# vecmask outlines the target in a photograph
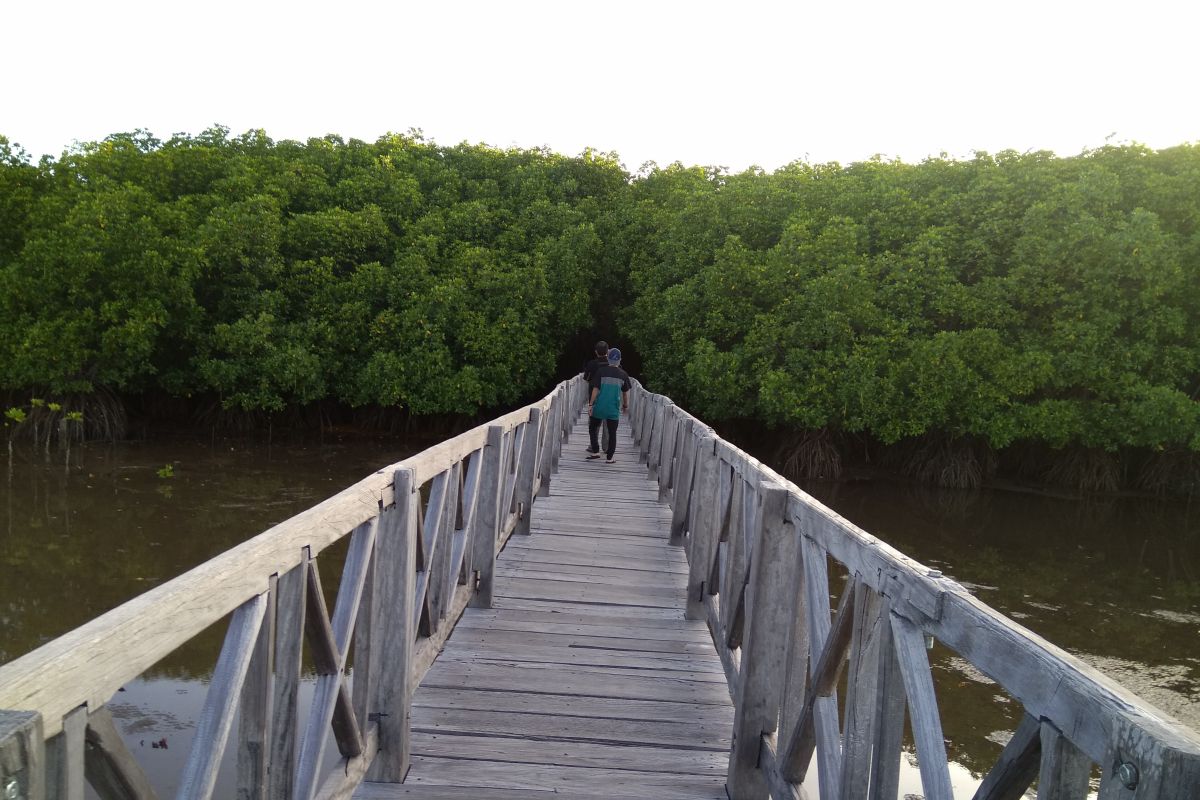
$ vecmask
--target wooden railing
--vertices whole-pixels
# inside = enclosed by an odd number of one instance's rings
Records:
[[[1037,779],[1039,800],[1087,797],[1094,763],[1100,766],[1099,800],[1181,800],[1200,797],[1200,737],[1069,654],[976,600],[961,585],[910,559],[828,509],[752,457],[714,435],[711,429],[664,398],[634,385],[632,433],[663,498],[672,503],[671,540],[686,548],[689,570],[687,617],[706,621],[724,665],[736,709],[727,787],[730,798],[796,798],[814,756],[821,800],[896,800],[906,708],[911,724],[925,798],[951,800],[953,795],[941,722],[926,650],[933,639],[957,653],[1024,705],[1025,717],[974,796],[978,800],[1016,799]],[[830,558],[845,579],[835,614],[831,612]],[[846,689],[840,714],[836,691],[844,670]]]
[[[496,555],[512,533],[527,534],[533,498],[547,493],[564,438],[585,400],[586,388],[578,378],[562,383],[545,398],[380,471],[314,507],[26,655],[0,667],[0,719],[0,795],[4,800],[83,799],[85,781],[103,798],[154,798],[155,791],[123,742],[105,705],[118,689],[213,624],[232,614],[180,784],[178,798],[210,798],[228,739],[236,738],[238,800],[345,798],[362,779],[401,782],[408,770],[410,697],[467,605],[491,606]],[[325,606],[318,554],[349,535],[350,541],[332,615]],[[318,674],[310,714],[302,726],[297,710],[304,643]],[[342,759],[335,769],[321,775],[322,754],[331,728]],[[352,652],[354,662],[352,690],[345,672]]]

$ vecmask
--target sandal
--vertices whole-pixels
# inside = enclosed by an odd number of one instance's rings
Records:
[[[599,453],[592,453],[586,456],[586,460],[593,460],[601,458]]]

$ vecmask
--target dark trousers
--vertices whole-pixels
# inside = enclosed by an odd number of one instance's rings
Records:
[[[600,446],[598,438],[602,422],[606,425],[608,434],[606,454],[608,459],[612,459],[615,452],[616,433],[618,428],[619,419],[603,419],[591,416],[589,422],[590,450],[594,453],[600,453]]]

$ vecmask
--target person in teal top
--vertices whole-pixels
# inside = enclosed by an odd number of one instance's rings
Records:
[[[591,374],[591,383],[589,428],[590,444],[588,459],[598,459],[600,455],[599,432],[602,423],[606,426],[608,434],[606,453],[606,463],[614,463],[616,435],[621,413],[628,411],[628,393],[631,387],[628,375],[620,366],[622,352],[617,348],[608,348],[607,365],[598,368]]]

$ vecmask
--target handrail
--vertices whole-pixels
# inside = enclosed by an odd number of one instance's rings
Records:
[[[0,783],[29,798],[82,796],[84,775],[102,797],[154,797],[153,791],[118,736],[104,705],[120,687],[211,625],[232,614],[178,797],[209,797],[240,702],[238,796],[248,798],[344,797],[367,772],[381,781],[401,781],[408,766],[408,712],[411,696],[467,605],[490,606],[495,557],[510,535],[529,533],[529,511],[536,497],[547,493],[562,443],[586,397],[582,379],[564,381],[544,398],[376,472],[330,498],[0,668]],[[324,549],[349,535],[350,545],[332,617],[325,607],[316,559]],[[301,737],[295,711],[302,645],[307,641],[318,675],[312,713]],[[331,724],[342,756],[341,767],[320,784],[321,751]],[[356,665],[352,693],[347,686],[345,668],[352,649]]]
[[[1025,707],[1025,718],[974,796],[979,800],[1018,797],[1038,778],[1040,797],[1086,797],[1093,764],[1101,766],[1100,800],[1184,800],[1200,793],[1200,736],[1087,665],[971,596],[964,587],[910,558],[846,520],[743,451],[716,436],[712,429],[665,398],[635,383],[631,423],[640,454],[672,508],[671,541],[685,547],[689,563],[688,618],[706,620],[726,672],[737,710],[727,786],[731,799],[796,797],[815,753],[821,798],[896,798],[905,708],[911,717],[925,798],[953,800],[948,764],[926,646],[931,636],[996,682]],[[835,614],[830,607],[829,557],[845,568],[847,579]],[[843,669],[848,677],[844,716],[839,716],[836,689]]]

